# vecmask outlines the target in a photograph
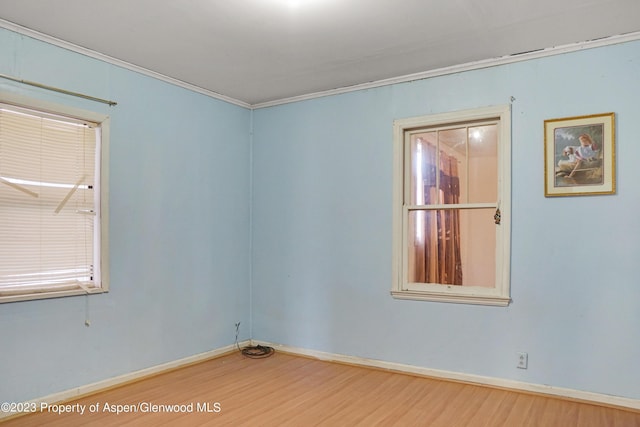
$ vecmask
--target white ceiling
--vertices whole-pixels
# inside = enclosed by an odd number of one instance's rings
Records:
[[[0,0],[0,27],[14,24],[236,100],[252,105],[402,76],[503,56],[640,31],[640,0],[172,0]]]

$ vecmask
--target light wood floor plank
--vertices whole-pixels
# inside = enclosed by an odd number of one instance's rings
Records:
[[[249,359],[234,353],[152,377],[66,403],[86,405],[99,404],[100,411],[93,413],[60,415],[45,412],[11,419],[1,423],[1,427],[60,426],[68,427],[81,426],[289,426],[351,426],[508,427],[540,426],[549,427],[640,427],[640,413],[542,396],[389,372],[322,361],[280,353],[265,359]],[[117,415],[103,411],[104,404],[128,405],[139,403],[194,405],[194,413],[128,413]],[[196,412],[197,404],[220,402],[221,413]]]

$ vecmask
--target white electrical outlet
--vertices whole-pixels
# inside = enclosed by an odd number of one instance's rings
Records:
[[[518,352],[517,355],[517,368],[523,369],[527,369],[528,365],[528,354],[525,352]]]

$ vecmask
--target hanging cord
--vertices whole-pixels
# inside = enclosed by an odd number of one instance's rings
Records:
[[[86,327],[90,327],[91,325],[89,310],[89,295],[87,292],[85,295],[85,320],[84,324]]]
[[[76,281],[77,285],[85,292],[85,321],[84,323],[86,327],[90,327],[91,323],[90,321],[89,308],[89,298],[90,292],[88,288],[81,282],[77,280]]]
[[[235,324],[236,328],[235,344],[239,352],[244,356],[250,358],[257,359],[269,357],[275,353],[275,349],[271,347],[259,345],[255,346],[249,346],[242,348],[239,346],[238,339],[240,322]]]

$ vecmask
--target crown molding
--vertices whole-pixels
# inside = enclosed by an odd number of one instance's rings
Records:
[[[162,74],[109,56],[65,41],[8,21],[0,19],[0,27],[32,38],[41,41],[96,59],[150,77],[178,86],[191,91],[195,92],[229,103],[249,109],[253,106],[245,102],[200,87]]]
[[[211,91],[162,74],[62,40],[19,25],[6,20],[0,19],[0,27],[74,52],[172,84],[216,99],[249,109],[258,109],[308,100],[340,94],[426,79],[441,76],[492,67],[562,54],[640,40],[640,31],[542,49],[529,52],[519,53],[461,64],[417,73],[338,88],[264,102],[252,104]]]
[[[417,73],[334,89],[260,103],[252,104],[252,109],[258,109],[334,95],[403,83],[463,72],[481,69],[557,55],[578,51],[640,40],[640,31],[626,34],[613,36],[537,50],[529,52],[519,53],[461,64]]]

